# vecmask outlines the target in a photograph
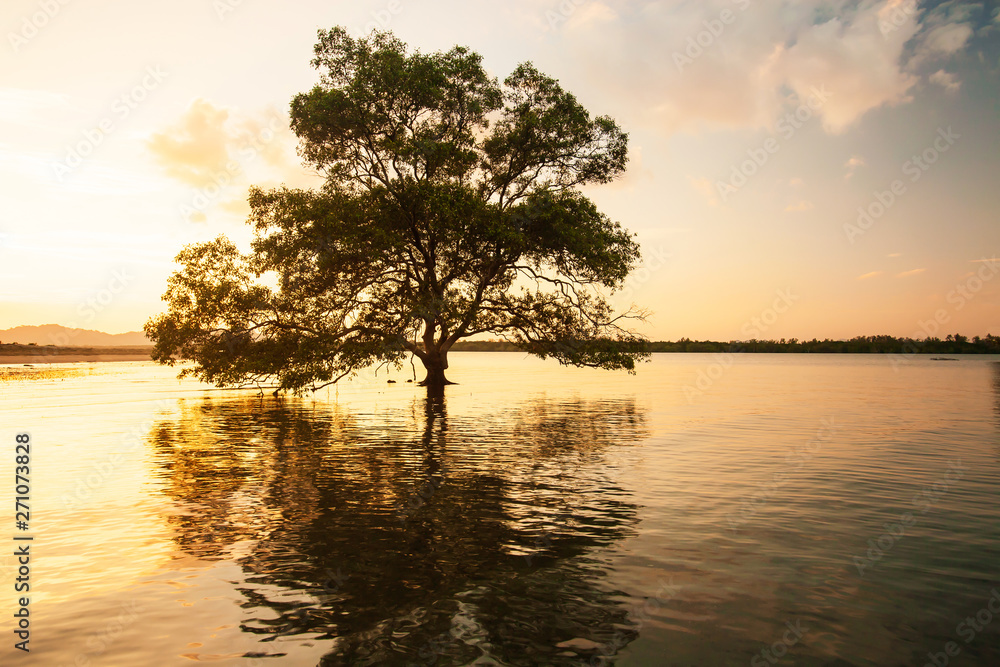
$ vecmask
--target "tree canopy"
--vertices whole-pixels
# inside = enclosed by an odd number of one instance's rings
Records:
[[[641,257],[634,235],[606,216],[579,190],[582,185],[610,182],[626,170],[628,136],[607,116],[592,117],[574,96],[526,62],[502,82],[486,74],[480,55],[462,47],[430,54],[412,52],[390,33],[376,31],[366,38],[353,38],[341,27],[320,31],[312,64],[320,73],[320,84],[291,100],[290,115],[302,158],[326,178],[316,190],[251,188],[249,199],[254,236],[251,253],[243,253],[225,237],[185,247],[176,259],[182,267],[170,277],[165,296],[169,311],[150,320],[144,329],[155,343],[154,359],[171,365],[178,356],[197,362],[182,372],[221,386],[276,380],[282,389],[300,391],[328,384],[376,363],[400,364],[409,354],[419,358],[428,372],[424,384],[438,388],[446,383],[447,353],[458,340],[487,332],[512,342],[529,353],[571,365],[631,370],[646,353],[643,339],[625,326],[646,314],[634,308],[615,314],[605,295],[619,288]]]

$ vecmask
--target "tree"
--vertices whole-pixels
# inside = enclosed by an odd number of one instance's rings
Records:
[[[300,140],[299,155],[326,178],[321,189],[250,189],[252,251],[245,255],[225,237],[185,247],[176,259],[183,266],[170,277],[165,295],[169,311],[148,321],[144,330],[155,343],[154,359],[171,365],[178,356],[197,363],[182,372],[219,385],[250,384],[276,378],[279,388],[298,392],[332,383],[374,363],[398,364],[410,353],[426,367],[425,385],[438,389],[446,385],[447,352],[461,338],[486,333],[498,335],[532,354],[573,365],[629,370],[647,354],[644,339],[623,325],[646,315],[635,308],[615,315],[603,292],[619,289],[641,256],[634,236],[606,216],[578,189],[585,184],[608,183],[626,170],[627,136],[610,117],[592,117],[558,82],[523,63],[502,83],[486,74],[479,55],[461,47],[431,54],[413,53],[391,33],[377,32],[356,40],[340,27],[320,32],[312,65],[321,72],[320,83],[291,101],[291,127]]]

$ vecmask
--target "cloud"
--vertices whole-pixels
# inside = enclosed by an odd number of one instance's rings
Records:
[[[229,157],[228,142],[229,137],[225,126],[229,116],[228,111],[214,107],[211,103],[200,99],[193,102],[178,123],[162,132],[154,134],[147,144],[149,149],[168,175],[188,184],[198,186],[211,182],[213,173],[223,170]]]
[[[697,192],[702,195],[708,205],[714,207],[719,206],[718,193],[716,187],[708,178],[696,178],[689,176],[688,181]]]
[[[804,180],[799,177],[794,177],[789,180],[788,185],[792,187],[802,187],[804,184]]]
[[[960,88],[961,84],[957,79],[954,74],[946,72],[945,70],[939,70],[929,77],[930,82],[941,86],[949,92],[955,92]]]
[[[972,32],[972,13],[953,6],[919,10],[916,1],[834,0],[822,3],[756,3],[728,0],[707,0],[701,3],[637,1],[613,3],[615,11],[600,3],[585,14],[581,8],[554,31],[553,48],[569,54],[582,76],[593,79],[604,90],[615,90],[615,101],[641,122],[655,125],[666,133],[723,128],[773,128],[776,122],[820,87],[832,91],[829,99],[816,111],[827,133],[841,133],[873,109],[910,102],[915,85],[921,80],[920,63],[947,58],[965,47]],[[593,49],[595,43],[607,44],[607,48]]]
[[[887,255],[887,257],[892,258],[898,258],[902,256],[902,253],[891,253]]]
[[[220,208],[239,217],[246,217],[250,212],[250,208],[246,198],[240,197],[237,198],[225,200],[220,203]]]
[[[619,19],[619,14],[605,3],[595,1],[581,6],[570,14],[568,18],[570,28],[578,28],[593,25],[601,25]]]
[[[950,55],[960,50],[966,44],[973,33],[971,26],[964,24],[957,24],[951,23],[934,27],[926,33],[922,40],[923,46],[929,55],[940,54]]]
[[[302,171],[294,152],[297,140],[289,128],[287,116],[272,109],[251,115],[216,106],[208,101],[200,99],[194,101],[177,122],[152,136],[147,145],[154,157],[168,174],[179,180],[196,186],[217,181],[219,173],[225,171],[231,173],[243,170],[256,163],[279,176],[300,176]]]
[[[831,98],[820,110],[824,128],[831,133],[840,133],[868,111],[886,105],[895,105],[909,100],[908,93],[918,79],[903,69],[901,57],[905,43],[916,30],[916,18],[908,18],[910,24],[886,35],[880,32],[876,8],[872,6],[804,29],[784,55],[782,64],[783,78],[791,88],[801,94],[811,86],[822,84],[831,89]]]
[[[845,175],[845,179],[849,179],[853,177],[855,171],[860,167],[865,165],[865,161],[863,157],[855,155],[851,157],[844,165],[848,170]]]
[[[858,276],[857,279],[858,281],[866,280],[880,276],[885,273],[882,271],[874,271]]]
[[[208,205],[218,205],[221,210],[243,216],[247,211],[245,200],[246,189],[252,183],[266,187],[286,183],[294,187],[311,187],[319,184],[320,180],[302,167],[295,153],[296,138],[289,128],[287,117],[273,110],[249,114],[217,106],[206,100],[199,99],[193,102],[175,123],[152,135],[147,144],[150,153],[167,174],[181,183],[192,186],[191,205],[185,209],[185,217],[195,222],[206,220],[205,211]]]
[[[785,212],[803,212],[815,209],[813,202],[803,200],[796,203],[788,205],[785,209]]]
[[[953,0],[947,0],[926,11],[922,17],[922,30],[914,41],[913,55],[910,61],[910,67],[914,70],[929,63],[943,60],[956,53],[966,46],[974,33],[973,24],[976,14],[982,10],[980,3],[972,3]]]
[[[894,276],[897,278],[905,278],[921,274],[927,270],[924,268],[920,268],[898,273]]]

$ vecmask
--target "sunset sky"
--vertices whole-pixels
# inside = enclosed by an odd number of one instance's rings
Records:
[[[327,0],[176,0],[166,3],[113,0],[5,0],[0,11],[0,202],[0,328],[47,323],[113,332],[137,330],[165,305],[159,300],[179,248],[223,233],[243,244],[248,241],[245,196],[249,184],[311,186],[319,179],[301,167],[287,123],[288,102],[319,80],[309,63],[317,29],[343,25],[358,37],[375,26],[391,30],[414,49],[436,52],[461,43],[483,54],[486,67],[501,80],[520,62],[531,61],[575,94],[593,114],[610,114],[630,133],[631,165],[623,180],[587,191],[609,216],[639,234],[646,262],[615,303],[643,305],[654,312],[643,332],[654,339],[843,338],[861,334],[915,335],[936,318],[945,323],[937,333],[1000,334],[1000,264],[988,261],[1000,254],[1000,11],[998,2],[874,2],[556,0],[331,2]]]

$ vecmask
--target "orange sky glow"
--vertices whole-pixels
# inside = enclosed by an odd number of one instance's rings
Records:
[[[286,114],[292,96],[313,86],[318,76],[309,64],[317,29],[343,25],[359,36],[374,28],[390,29],[414,49],[435,52],[462,43],[483,54],[486,67],[500,79],[527,60],[574,93],[592,113],[613,115],[630,135],[630,169],[615,183],[586,190],[608,215],[639,235],[644,262],[612,301],[623,309],[634,303],[654,313],[640,331],[653,339],[845,338],[868,333],[921,337],[930,333],[1000,334],[1000,190],[995,184],[1000,157],[1000,12],[996,2],[808,2],[577,0],[514,0],[497,4],[398,0],[344,3],[309,0],[294,5],[238,0],[181,0],[169,3],[9,0],[0,11],[0,116],[4,130],[0,140],[0,328],[47,323],[113,332],[135,331],[164,306],[160,298],[180,247],[224,234],[244,245],[248,240],[246,193],[249,185],[311,187],[321,180],[301,165]]]

